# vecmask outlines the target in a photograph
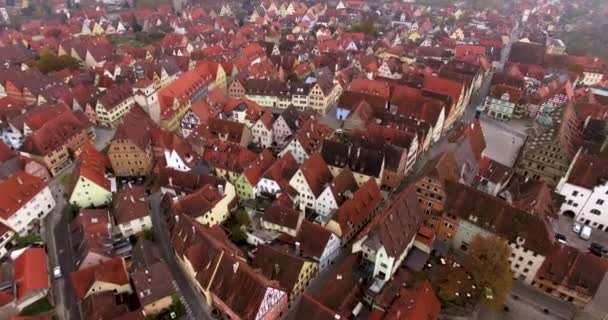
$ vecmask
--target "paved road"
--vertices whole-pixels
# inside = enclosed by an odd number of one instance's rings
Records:
[[[52,270],[58,265],[62,268],[63,277],[59,279],[52,279],[52,293],[55,305],[56,314],[62,319],[69,320],[79,320],[80,316],[76,299],[71,285],[69,281],[69,275],[73,270],[73,262],[68,237],[69,233],[68,224],[64,220],[63,211],[67,204],[65,195],[68,191],[62,183],[62,179],[74,170],[74,164],[65,168],[63,172],[49,180],[49,186],[56,202],[56,206],[52,212],[48,214],[44,221],[44,226],[42,234],[44,240],[48,251],[49,272],[52,276]]]
[[[163,257],[167,264],[183,298],[186,308],[192,319],[211,319],[211,314],[209,309],[205,302],[204,298],[198,289],[195,288],[181,267],[175,256],[170,240],[169,232],[167,228],[166,222],[160,211],[160,193],[156,193],[150,196],[150,202],[152,210],[152,221],[154,228],[156,238],[158,239]]]

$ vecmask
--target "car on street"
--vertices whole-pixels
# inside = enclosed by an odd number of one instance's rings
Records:
[[[61,268],[60,266],[55,266],[57,267],[54,267],[53,271],[53,275],[54,279],[57,279],[62,277],[62,273]]]
[[[572,230],[574,233],[579,234],[580,234],[582,228],[581,224],[577,223],[574,223]]]
[[[557,233],[555,235],[556,240],[561,243],[566,244],[567,242],[567,240],[565,236],[561,234]]]
[[[586,226],[583,226],[579,235],[580,238],[584,240],[589,240],[591,236],[591,231],[592,231],[591,227],[584,225]]]
[[[589,251],[593,254],[597,256],[602,257],[608,255],[608,249],[606,248],[602,245],[598,243],[594,242],[592,242],[589,248]]]

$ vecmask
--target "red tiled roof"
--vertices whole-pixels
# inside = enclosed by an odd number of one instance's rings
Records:
[[[441,304],[428,280],[426,280],[416,288],[408,289],[402,288],[398,297],[386,312],[385,316],[381,319],[386,320],[417,320],[421,319],[430,320],[438,320],[441,309]]]
[[[173,205],[173,212],[188,215],[197,218],[203,215],[214,208],[217,203],[224,197],[216,188],[215,186],[207,185],[195,192],[179,198],[177,200]]]
[[[297,132],[295,137],[303,148],[309,155],[318,150],[320,147],[323,141],[333,130],[329,127],[325,125],[320,123],[315,119],[311,119],[303,124]]]
[[[247,179],[251,185],[255,186],[262,175],[276,160],[276,159],[272,153],[269,149],[264,149],[258,156],[255,161],[250,164],[243,172],[244,175]]]
[[[231,143],[219,142],[206,149],[203,156],[204,160],[212,167],[219,168],[239,173],[243,172],[247,165],[256,159],[256,154],[249,150],[243,146]]]
[[[300,243],[300,249],[303,256],[318,259],[320,259],[332,234],[330,231],[318,224],[305,220],[303,220],[295,240]]]
[[[289,184],[289,180],[296,172],[299,166],[291,152],[286,152],[283,156],[273,163],[271,167],[264,173],[263,177],[274,181],[278,183],[281,188],[286,188]]]
[[[255,256],[252,262],[252,267],[255,268],[260,269],[263,275],[269,279],[278,281],[281,286],[287,290],[288,294],[290,294],[299,280],[300,273],[306,261],[302,258],[289,253],[285,250],[283,250],[266,245],[259,245],[257,249]]]
[[[106,168],[110,167],[109,161],[105,155],[98,151],[90,144],[86,144],[83,148],[80,158],[81,159],[80,166],[80,176],[84,177],[94,183],[108,191],[111,191],[111,181],[105,177]]]
[[[327,184],[331,181],[333,177],[326,164],[323,158],[319,153],[315,153],[305,161],[300,168],[306,182],[316,198],[319,196],[326,184]]]
[[[127,223],[134,220],[145,217],[149,215],[148,204],[148,198],[146,194],[144,186],[129,186],[123,187],[116,195],[114,199],[113,214],[117,224]]]
[[[7,220],[16,212],[40,192],[47,186],[45,182],[39,178],[31,175],[23,171],[17,171],[15,174],[0,182],[0,194],[3,194],[0,198],[0,215],[3,219]]]
[[[369,219],[376,208],[381,202],[383,198],[375,179],[371,178],[366,182],[355,192],[353,194],[352,198],[345,201],[339,209],[336,218],[337,222],[339,223],[342,231],[342,238],[352,234],[350,232],[358,232],[363,226],[363,222]]]
[[[422,218],[421,211],[416,193],[415,185],[411,185],[393,199],[389,206],[384,208],[382,212],[373,218],[361,235],[367,235],[367,239],[363,243],[372,243],[376,245],[368,245],[368,247],[374,247],[383,246],[389,256],[394,257],[400,257],[414,238],[422,223]]]
[[[182,216],[172,233],[172,242],[177,254],[186,257],[197,272],[196,280],[202,287],[207,288],[214,296],[214,303],[216,307],[227,308],[243,319],[254,319],[259,310],[269,288],[277,289],[277,293],[283,293],[281,299],[273,304],[280,303],[286,303],[287,295],[279,287],[279,283],[270,280],[252,269],[250,265],[243,261],[237,248],[233,245],[220,227],[207,228],[199,224],[187,216]],[[244,289],[248,294],[242,294]]]
[[[0,141],[0,163],[1,163],[13,157],[14,156],[14,152],[2,141]]]
[[[93,284],[98,281],[113,284],[120,285],[120,286],[129,284],[129,278],[123,258],[117,257],[110,260],[82,270],[71,273],[70,277],[72,285],[75,291],[76,296],[79,301],[83,299]]]
[[[44,248],[29,248],[22,253],[15,261],[15,281],[17,289],[17,298],[20,300],[28,295],[31,291],[46,290],[50,288],[50,284],[48,275],[47,260],[46,252]]]
[[[354,79],[351,83],[349,89],[351,91],[363,93],[374,96],[378,96],[384,99],[388,100],[390,97],[390,87],[388,83],[382,81],[376,80],[358,79]]]
[[[447,95],[452,99],[452,104],[455,105],[459,100],[461,96],[463,89],[463,84],[455,81],[435,76],[425,76],[423,83],[423,88],[430,91],[436,92]]]

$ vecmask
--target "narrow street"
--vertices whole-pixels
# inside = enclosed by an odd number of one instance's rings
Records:
[[[65,187],[62,182],[65,176],[73,171],[75,164],[71,164],[60,174],[52,178],[49,183],[49,187],[56,202],[56,206],[52,212],[48,214],[43,223],[43,229],[42,236],[45,241],[48,253],[48,259],[49,274],[52,278],[53,270],[56,266],[60,266],[63,274],[61,278],[57,279],[51,279],[52,289],[52,294],[57,314],[61,319],[72,320],[76,320],[80,319],[77,302],[71,285],[69,279],[69,275],[73,270],[73,260],[71,256],[71,251],[69,243],[69,229],[68,224],[64,219],[64,210],[67,205],[67,200],[65,196],[70,190],[64,190]]]
[[[156,238],[158,239],[163,257],[167,264],[174,280],[182,296],[191,319],[195,320],[204,319],[212,319],[211,314],[203,296],[199,291],[191,282],[181,267],[175,256],[171,244],[170,237],[164,217],[161,216],[160,207],[161,198],[159,193],[154,193],[149,198],[151,207],[152,221]]]

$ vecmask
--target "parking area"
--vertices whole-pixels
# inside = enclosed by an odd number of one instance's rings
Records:
[[[594,242],[598,243],[604,246],[604,247],[608,247],[608,232],[607,232],[592,228],[591,236],[590,240],[584,240],[579,237],[572,229],[575,222],[572,218],[562,215],[558,219],[554,221],[554,228],[555,232],[564,235],[566,238],[567,244],[578,249],[583,251],[587,251],[591,243]]]

